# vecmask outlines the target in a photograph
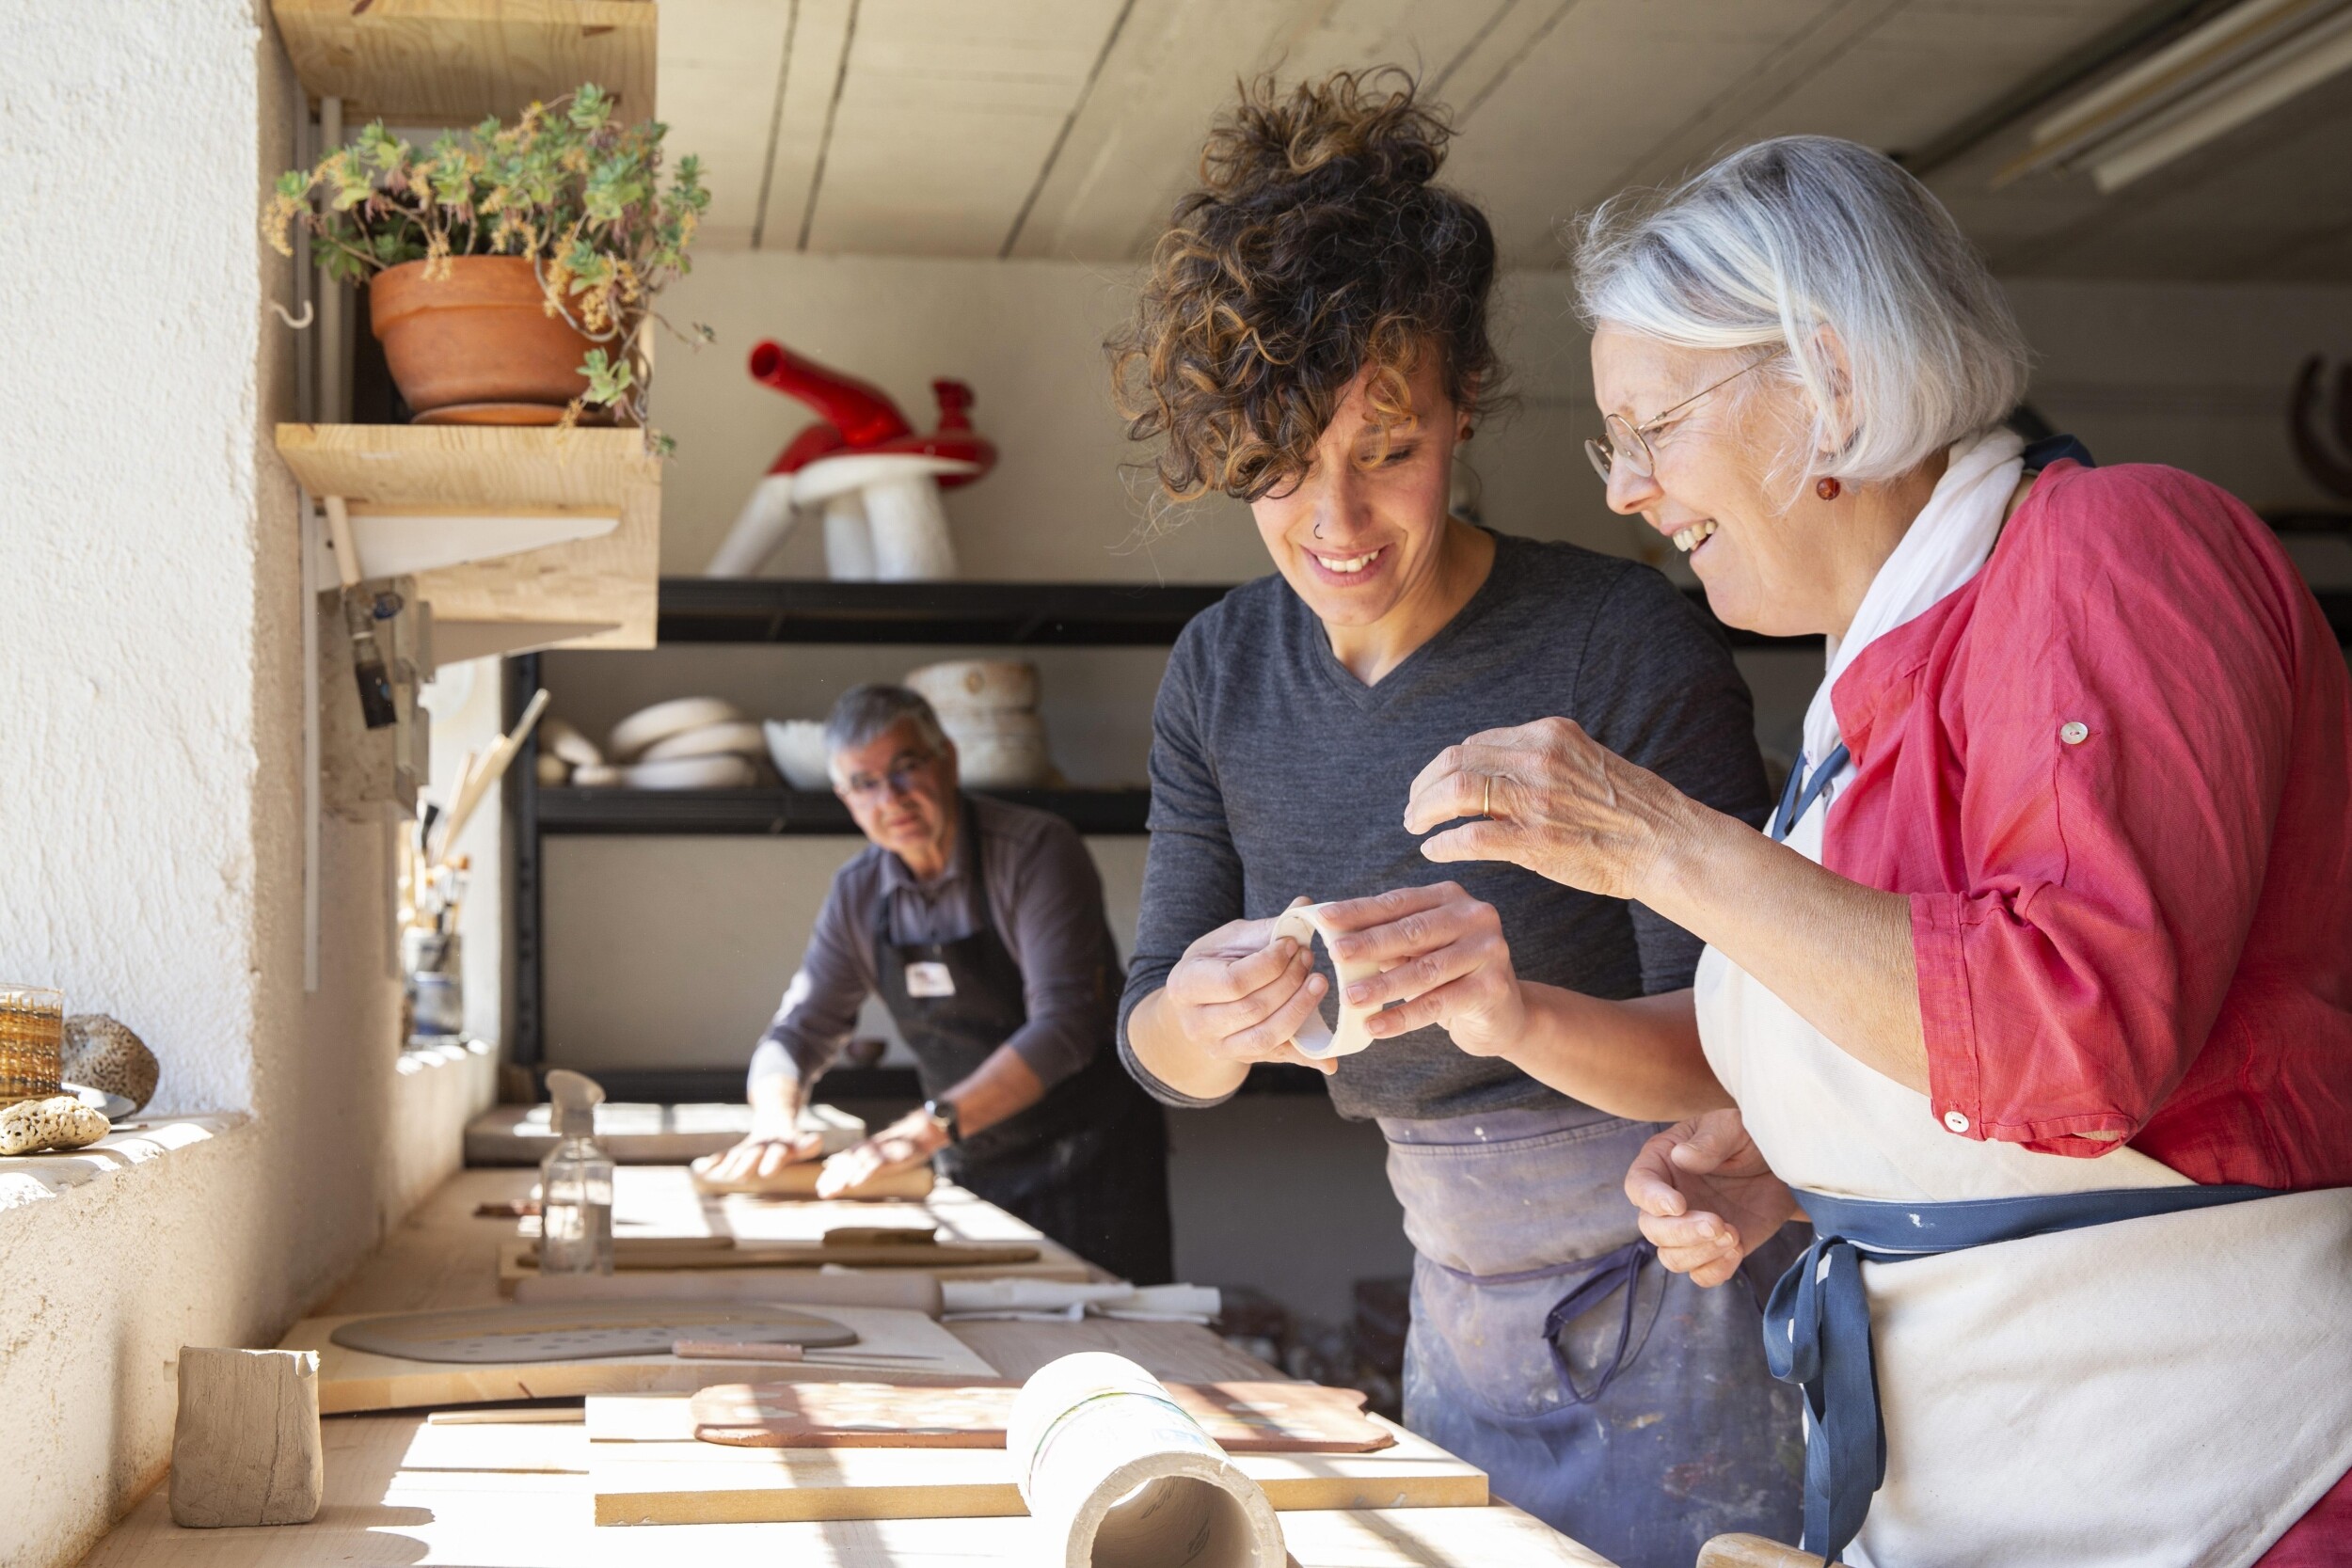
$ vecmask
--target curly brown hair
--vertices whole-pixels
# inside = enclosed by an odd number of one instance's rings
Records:
[[[1155,251],[1135,319],[1110,341],[1115,394],[1133,440],[1167,439],[1152,467],[1169,499],[1187,501],[1213,489],[1251,501],[1307,470],[1315,446],[1356,376],[1372,367],[1369,399],[1380,448],[1413,413],[1406,381],[1425,351],[1438,355],[1448,399],[1464,410],[1490,410],[1499,399],[1500,364],[1486,325],[1497,254],[1489,223],[1476,205],[1434,182],[1453,133],[1441,109],[1417,102],[1414,79],[1394,67],[1341,73],[1279,93],[1270,74],[1242,87],[1239,104],[1214,125],[1201,155],[1201,187],[1182,198]]]

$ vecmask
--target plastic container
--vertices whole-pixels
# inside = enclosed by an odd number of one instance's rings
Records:
[[[595,1108],[605,1097],[600,1085],[583,1075],[557,1069],[546,1075],[553,1106],[551,1123],[559,1141],[541,1167],[541,1234],[537,1256],[540,1275],[611,1275],[613,1271],[612,1214],[614,1163],[593,1137]]]

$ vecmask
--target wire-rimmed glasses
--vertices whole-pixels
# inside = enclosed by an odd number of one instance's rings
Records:
[[[1623,463],[1629,472],[1640,479],[1655,478],[1655,453],[1648,441],[1647,435],[1718,389],[1776,357],[1778,349],[1711,384],[1637,426],[1619,414],[1609,414],[1604,420],[1605,440],[1587,439],[1583,444],[1587,456],[1605,485],[1611,481],[1613,464]]]

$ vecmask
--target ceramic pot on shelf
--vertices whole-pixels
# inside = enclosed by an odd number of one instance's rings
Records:
[[[552,425],[589,387],[579,368],[594,343],[562,316],[546,312],[543,293],[529,258],[462,255],[449,259],[445,275],[428,279],[424,260],[390,267],[368,282],[371,324],[400,392],[421,423]]]

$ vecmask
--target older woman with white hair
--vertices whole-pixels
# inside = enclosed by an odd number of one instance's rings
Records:
[[[1649,1142],[1625,1183],[1665,1265],[1712,1286],[1789,1219],[1810,1217],[1816,1238],[1773,1292],[1764,1352],[1807,1395],[1805,1549],[1873,1564],[2299,1564],[2352,1561],[2352,708],[2344,659],[2314,599],[2261,522],[2215,485],[2162,466],[2095,467],[2078,446],[2029,449],[2002,423],[2026,386],[2026,352],[1997,287],[1935,199],[1886,158],[1842,140],[1789,137],[1744,149],[1671,192],[1613,201],[1585,225],[1577,262],[1606,438],[1592,448],[1613,510],[1639,516],[1684,551],[1724,621],[1774,635],[1823,634],[1829,667],[1805,720],[1804,755],[1766,834],[1696,802],[1561,720],[1470,736],[1421,773],[1405,817],[1433,861],[1509,861],[1573,887],[1639,901],[1708,943],[1691,991],[1618,1003],[1522,985],[1465,897],[1425,915],[1407,943],[1380,928],[1341,958],[1395,967],[1348,999],[1391,1007],[1374,1022],[1381,1037],[1432,1023],[1597,1107],[1681,1123]]]

